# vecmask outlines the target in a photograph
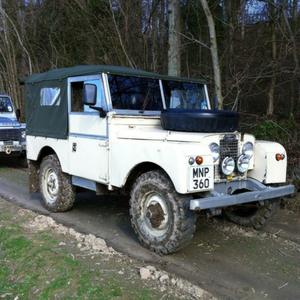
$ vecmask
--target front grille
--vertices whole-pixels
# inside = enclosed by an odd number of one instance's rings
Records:
[[[228,135],[221,136],[220,143],[220,149],[219,164],[215,166],[215,181],[217,182],[221,181],[226,180],[226,176],[222,174],[220,165],[224,158],[228,157],[232,157],[236,162],[239,155],[239,136],[234,134],[226,134]],[[233,178],[237,178],[235,177],[242,175],[235,172],[233,172]]]
[[[238,140],[235,135],[225,135],[223,139],[220,140],[220,161],[221,161],[226,157],[232,157],[236,162],[236,160],[238,157],[239,150],[238,147]]]
[[[5,130],[0,130],[0,141],[18,141],[19,139],[19,130],[17,129],[3,129]]]

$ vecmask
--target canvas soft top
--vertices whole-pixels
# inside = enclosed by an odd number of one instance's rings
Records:
[[[205,84],[205,80],[197,80],[156,74],[140,70],[122,67],[99,65],[81,65],[68,68],[54,69],[44,73],[36,74],[31,75],[24,79],[20,79],[20,84],[25,84],[26,106],[26,121],[27,135],[49,137],[63,139],[67,139],[68,135],[68,105],[67,101],[68,97],[68,78],[78,76],[98,74],[102,73],[126,76],[139,77],[186,82],[192,83]],[[40,93],[43,88],[55,88],[60,90],[60,94],[61,100],[59,105],[50,106],[40,105]]]
[[[46,81],[57,80],[61,80],[70,77],[92,74],[103,73],[120,75],[127,76],[142,77],[160,79],[166,79],[170,80],[197,83],[204,84],[205,80],[198,79],[194,79],[162,75],[157,74],[136,69],[129,68],[116,66],[96,65],[80,65],[69,68],[54,69],[44,73],[34,74],[29,76],[21,82],[26,84],[39,82]]]

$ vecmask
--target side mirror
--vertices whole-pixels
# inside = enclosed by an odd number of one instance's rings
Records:
[[[20,109],[16,109],[16,115],[17,119],[19,119],[21,115]]]
[[[96,104],[97,96],[97,86],[93,84],[86,84],[84,85],[83,94],[83,103],[86,105],[90,105],[88,106],[94,105]]]

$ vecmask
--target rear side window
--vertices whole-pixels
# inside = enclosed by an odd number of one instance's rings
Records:
[[[46,87],[48,88],[42,88],[40,92],[40,105],[43,106],[59,106],[61,99],[61,97],[60,88],[54,87],[50,87],[52,88]]]
[[[135,77],[114,75],[108,75],[109,84],[113,108],[116,109],[132,110],[147,111],[160,111],[163,107],[159,84],[157,79]]]

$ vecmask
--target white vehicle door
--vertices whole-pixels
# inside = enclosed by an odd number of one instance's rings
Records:
[[[70,162],[69,167],[69,173],[76,176],[105,184],[108,180],[108,141],[107,118],[101,118],[98,111],[86,105],[83,105],[82,97],[83,87],[86,83],[97,85],[97,102],[94,107],[100,108],[100,107],[107,111],[107,105],[102,76],[98,75],[69,78],[68,90],[69,98],[69,158]]]

